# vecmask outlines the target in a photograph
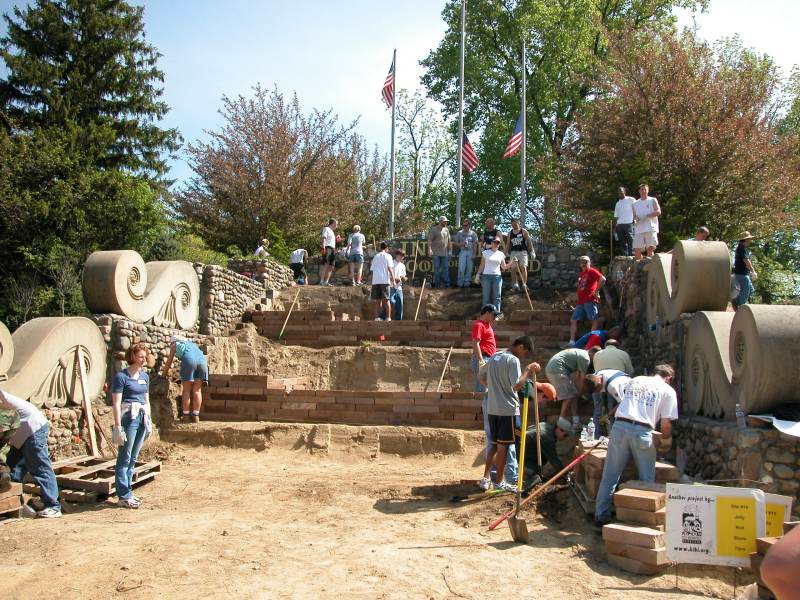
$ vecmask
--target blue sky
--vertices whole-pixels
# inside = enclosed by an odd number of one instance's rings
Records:
[[[288,93],[296,91],[304,108],[332,108],[344,123],[360,117],[358,131],[372,144],[387,152],[389,144],[389,114],[380,100],[380,89],[391,61],[392,48],[398,48],[398,87],[417,88],[422,70],[418,64],[440,40],[445,28],[440,14],[443,2],[436,0],[375,1],[275,0],[151,0],[136,3],[145,5],[146,36],[164,54],[159,65],[165,74],[165,98],[171,109],[164,124],[178,128],[187,142],[204,138],[203,131],[219,127],[220,96],[248,95],[256,83]],[[711,0],[708,13],[693,16],[684,10],[679,13],[679,24],[689,26],[696,23],[702,36],[710,40],[739,33],[745,45],[772,56],[787,71],[800,60],[800,44],[794,30],[800,19],[800,0]],[[173,163],[171,175],[180,182],[191,176],[192,172],[181,157]],[[24,3],[0,0],[1,12]]]

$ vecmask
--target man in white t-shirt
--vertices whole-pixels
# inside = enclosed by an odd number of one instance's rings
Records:
[[[390,293],[390,303],[392,306],[392,316],[393,320],[403,320],[404,299],[403,290],[403,282],[407,276],[407,271],[404,263],[405,257],[405,252],[400,248],[396,253],[393,265],[394,278]]]
[[[305,262],[308,256],[306,249],[298,248],[291,253],[290,258],[289,265],[293,272],[294,280],[300,285],[307,285],[307,275],[305,269]]]
[[[622,473],[632,456],[636,464],[639,480],[650,482],[655,481],[655,466],[657,450],[664,452],[671,446],[671,421],[678,419],[677,397],[675,391],[670,385],[674,376],[674,369],[668,365],[656,365],[653,376],[642,376],[634,378],[624,387],[620,404],[617,408],[608,446],[608,451],[596,500],[595,523],[601,525],[609,522],[613,494]],[[655,429],[660,425],[660,435]]]
[[[601,421],[604,402],[606,405],[606,412],[609,423],[609,430],[613,423],[613,416],[617,406],[621,401],[625,386],[631,381],[631,375],[622,369],[612,368],[597,368],[597,358],[602,351],[594,355],[593,360],[596,368],[595,373],[585,376],[583,393],[592,395],[594,407],[593,416],[595,427],[595,439],[599,439],[604,434],[601,428]]]
[[[321,240],[323,261],[320,272],[320,280],[319,285],[326,286],[332,285],[329,281],[334,269],[335,259],[336,236],[334,232],[338,224],[337,219],[331,218],[328,223],[323,229],[321,235]]]
[[[649,186],[642,183],[639,187],[640,198],[633,203],[633,211],[635,220],[634,237],[633,243],[636,260],[640,260],[645,250],[648,257],[652,257],[658,244],[659,222],[658,218],[661,214],[660,206],[656,198],[649,196]]]
[[[617,189],[619,199],[616,203],[614,213],[615,230],[618,241],[622,248],[622,256],[633,256],[634,220],[633,206],[635,202],[634,198],[628,195],[624,186]]]
[[[396,279],[393,267],[393,259],[387,250],[388,244],[383,240],[380,245],[380,252],[374,256],[371,262],[370,269],[372,273],[371,294],[371,298],[374,302],[374,312],[375,320],[381,320],[381,310],[385,311],[387,321],[391,321],[390,302],[389,304],[390,292],[390,284]]]

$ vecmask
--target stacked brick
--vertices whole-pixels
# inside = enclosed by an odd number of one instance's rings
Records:
[[[366,341],[380,341],[386,344],[404,344],[422,347],[445,347],[468,348],[471,344],[471,321],[394,321],[390,324],[378,321],[352,320],[346,315],[335,315],[332,311],[315,310],[311,311],[294,311],[281,339],[288,344],[315,346],[357,345]],[[553,310],[533,311],[515,311],[511,318],[497,322],[493,325],[499,347],[506,347],[515,338],[521,335],[532,335],[538,348],[557,348],[559,343],[569,338],[569,311]],[[286,311],[251,311],[249,318],[257,327],[260,335],[276,339],[286,319]]]
[[[15,517],[19,515],[19,511],[23,504],[23,487],[21,483],[11,483],[11,488],[4,492],[0,492],[0,518],[9,517]]]
[[[659,574],[668,563],[665,544],[666,498],[665,492],[652,489],[642,489],[628,488],[614,493],[614,503],[618,519],[623,522],[604,525],[603,536],[610,564],[630,573],[652,575]]]
[[[204,418],[228,420],[261,420],[318,423],[341,423],[359,425],[423,426],[478,430],[482,428],[481,395],[468,392],[428,392],[325,390],[303,389],[308,381],[274,380],[265,376],[237,375],[215,375],[210,377],[209,386],[204,389]]]

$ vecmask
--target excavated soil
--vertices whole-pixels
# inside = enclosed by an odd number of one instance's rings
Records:
[[[600,536],[577,508],[568,488],[553,493],[535,509],[524,511],[532,535],[528,545],[514,544],[505,525],[490,533],[486,524],[511,506],[509,498],[494,498],[481,503],[451,503],[451,496],[476,489],[460,480],[480,475],[466,456],[367,459],[360,455],[317,456],[304,452],[178,447],[156,480],[137,490],[144,503],[138,511],[117,508],[113,502],[87,506],[69,505],[71,512],[59,520],[15,520],[0,524],[4,558],[0,566],[4,599],[45,597],[97,599],[262,598],[559,598],[656,599],[699,597],[732,598],[732,572],[715,569],[681,566],[677,583],[674,571],[652,578],[625,574],[605,564]]]

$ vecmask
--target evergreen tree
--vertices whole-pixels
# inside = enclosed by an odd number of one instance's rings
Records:
[[[168,105],[161,101],[163,74],[156,66],[160,53],[144,40],[143,7],[131,7],[124,0],[39,0],[28,8],[13,8],[13,15],[4,15],[8,28],[7,36],[0,41],[0,54],[9,71],[7,78],[0,81],[0,106],[14,127],[24,131],[54,128],[62,129],[68,134],[77,153],[88,163],[107,169],[125,169],[159,178],[166,172],[164,153],[178,149],[179,135],[175,129],[161,129],[156,122],[167,113]]]

